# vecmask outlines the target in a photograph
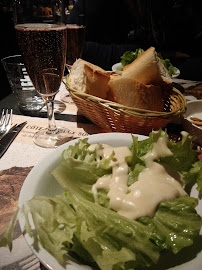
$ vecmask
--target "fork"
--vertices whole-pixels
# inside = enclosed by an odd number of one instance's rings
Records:
[[[12,115],[13,111],[14,110],[10,109],[10,114],[8,109],[3,109],[2,112],[0,122],[0,139],[10,130],[12,121]]]
[[[21,260],[22,261],[17,262],[19,263],[19,269],[24,270],[38,270],[42,269],[40,267],[40,263],[36,256],[33,254],[31,254],[29,255]]]

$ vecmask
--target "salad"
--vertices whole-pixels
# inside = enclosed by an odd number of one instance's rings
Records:
[[[131,63],[144,52],[144,50],[140,48],[133,51],[126,51],[121,57],[121,63],[123,67]],[[159,57],[162,63],[163,63],[169,74],[171,76],[176,74],[178,70],[177,68],[173,66],[169,59],[163,59],[163,58],[160,53],[158,53],[158,57]]]
[[[164,200],[159,203],[154,213],[134,218],[126,217],[125,213],[115,209],[110,200],[109,189],[102,185],[104,182],[103,178],[113,176],[113,170],[117,169],[117,161],[121,157],[122,167],[127,169],[127,190],[124,195],[128,196],[131,187],[140,181],[139,176],[146,171],[151,165],[160,166],[169,172],[172,167],[172,175],[180,176],[179,184],[180,188],[196,184],[198,191],[202,192],[202,160],[198,159],[199,152],[192,149],[193,137],[183,133],[182,141],[176,143],[169,140],[166,132],[160,130],[151,133],[148,139],[141,141],[136,137],[132,136],[133,142],[130,146],[124,148],[125,156],[116,154],[117,150],[100,144],[96,145],[90,145],[87,138],[79,141],[74,145],[70,145],[62,154],[63,160],[59,165],[50,172],[65,190],[63,194],[54,197],[36,196],[24,204],[15,214],[9,225],[7,231],[0,237],[0,246],[8,246],[12,249],[12,231],[16,222],[20,215],[25,215],[25,230],[34,240],[34,246],[37,247],[39,243],[64,266],[73,258],[81,263],[89,265],[96,269],[110,270],[129,269],[140,269],[137,267],[146,267],[158,263],[159,259],[165,251],[175,254],[179,253],[182,249],[193,244],[194,240],[199,234],[201,226],[201,218],[197,213],[195,209],[199,200],[191,197],[186,193],[178,194],[176,198]],[[108,155],[103,154],[103,148],[107,149]],[[156,147],[163,150],[154,151]],[[30,224],[34,222],[34,230]],[[150,158],[152,152],[153,160]],[[156,146],[160,143],[160,148]],[[124,171],[120,169],[120,174]]]

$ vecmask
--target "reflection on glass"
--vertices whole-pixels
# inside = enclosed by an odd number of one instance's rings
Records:
[[[14,17],[15,27],[21,51],[27,71],[33,84],[46,103],[48,115],[48,128],[38,132],[34,137],[34,142],[38,145],[44,147],[55,147],[69,140],[68,130],[62,128],[56,127],[54,115],[54,99],[56,94],[59,90],[63,75],[66,61],[67,41],[67,28],[65,24],[65,9],[64,2],[61,0],[32,1],[28,2],[27,0],[14,0]]]

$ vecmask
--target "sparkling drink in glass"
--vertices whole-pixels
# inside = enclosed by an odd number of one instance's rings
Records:
[[[69,66],[73,65],[73,64],[77,59],[82,57],[83,50],[85,41],[85,35],[86,27],[83,25],[71,24],[67,24],[67,49],[66,64]]]
[[[38,92],[43,98],[47,106],[48,128],[40,131],[35,134],[33,139],[36,144],[43,147],[56,147],[69,140],[68,130],[64,128],[56,127],[54,113],[54,99],[56,94],[59,90],[64,72],[66,62],[67,40],[67,28],[65,24],[66,19],[65,14],[65,6],[63,0],[49,0],[43,1],[29,0],[15,0],[13,5],[15,27],[21,51],[26,69],[33,84]]]
[[[86,26],[82,25],[74,24],[68,24],[66,25],[67,29],[67,48],[66,63],[66,67],[69,74],[71,71],[71,67],[76,60],[82,57],[83,49],[84,49],[85,39]],[[70,103],[72,102],[70,98],[68,93],[61,96],[61,100],[66,103]]]

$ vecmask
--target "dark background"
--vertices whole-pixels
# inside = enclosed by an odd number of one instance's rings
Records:
[[[120,62],[120,56],[127,50],[134,50],[140,47],[144,49],[154,46],[158,52],[162,53],[164,57],[168,57],[175,66],[179,68],[181,72],[180,77],[184,79],[197,80],[202,80],[202,1],[196,0],[191,1],[185,0],[109,0],[82,0],[74,1],[66,0],[66,8],[71,4],[71,12],[67,19],[67,23],[82,23],[86,25],[86,41],[82,57],[83,59],[98,65],[109,71],[114,63]],[[11,55],[20,54],[15,34],[12,12],[12,0],[0,0],[1,42],[0,58]],[[11,91],[7,78],[2,66],[0,64],[0,99],[6,97]]]
[[[12,11],[11,7],[9,3],[12,1],[7,1],[1,0],[0,5],[0,16],[1,36],[1,40],[0,59],[1,59],[7,56],[18,54],[20,54],[15,34],[15,30],[13,24]],[[8,95],[11,91],[6,75],[3,68],[2,64],[0,62],[0,99]]]

